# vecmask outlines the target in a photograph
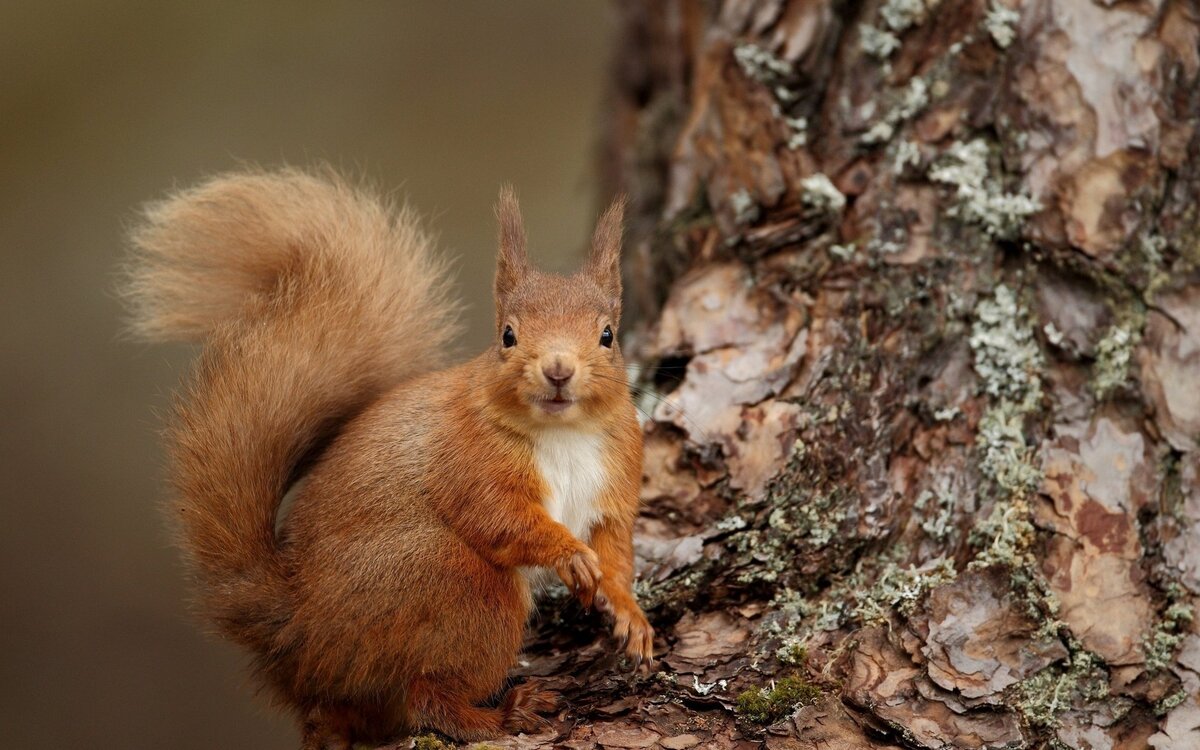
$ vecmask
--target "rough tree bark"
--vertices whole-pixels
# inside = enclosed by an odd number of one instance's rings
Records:
[[[1200,598],[1200,22],[1197,4],[1183,0],[870,0],[855,2],[760,0],[625,1],[604,177],[633,201],[627,267],[630,304],[641,325],[626,341],[640,362],[646,427],[645,509],[639,531],[640,595],[658,630],[662,669],[651,676],[630,676],[607,641],[594,641],[599,622],[563,601],[544,605],[523,672],[562,689],[571,703],[550,733],[508,741],[517,747],[1030,748],[1200,748],[1200,630],[1194,617]]]

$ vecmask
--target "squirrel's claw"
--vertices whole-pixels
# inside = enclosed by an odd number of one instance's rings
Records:
[[[647,671],[654,666],[653,647],[654,630],[640,610],[635,607],[619,611],[614,616],[613,635],[619,643],[619,647],[632,662],[636,671],[640,671],[644,665]]]
[[[574,552],[564,561],[556,565],[556,571],[567,587],[580,601],[584,607],[590,608],[593,603],[602,575],[599,565],[599,559],[595,552],[587,547]]]

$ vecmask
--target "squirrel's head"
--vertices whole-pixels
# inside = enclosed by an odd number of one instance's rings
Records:
[[[525,233],[518,202],[510,187],[503,188],[496,209],[499,226],[499,244],[495,283],[496,321],[494,352],[499,364],[499,375],[490,385],[495,401],[500,403],[508,415],[535,427],[603,419],[630,398],[617,335],[621,309],[620,255],[624,201],[618,198],[599,220],[593,236],[589,258],[581,272],[568,276],[543,273],[532,267],[527,257]]]

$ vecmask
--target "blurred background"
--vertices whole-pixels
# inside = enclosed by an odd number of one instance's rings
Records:
[[[593,176],[613,20],[600,0],[238,3],[230,2],[7,2],[0,3],[0,310],[0,400],[0,613],[0,741],[13,748],[295,748],[295,729],[254,693],[238,650],[203,634],[185,612],[186,589],[159,510],[163,495],[159,416],[188,361],[189,350],[133,344],[121,337],[121,308],[112,291],[126,231],[140,203],[240,163],[304,165],[323,159],[408,197],[439,230],[443,248],[459,259],[460,289],[471,306],[464,348],[477,349],[491,336],[492,204],[500,182],[513,181],[522,197],[533,255],[551,268],[569,266],[581,256],[597,207]]]

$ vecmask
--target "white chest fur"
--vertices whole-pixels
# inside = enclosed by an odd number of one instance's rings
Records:
[[[589,541],[591,528],[601,515],[598,503],[606,482],[606,470],[602,456],[603,436],[597,433],[565,428],[542,431],[534,441],[534,457],[536,466],[549,490],[543,504],[550,516],[563,524],[577,538],[585,542]]]

